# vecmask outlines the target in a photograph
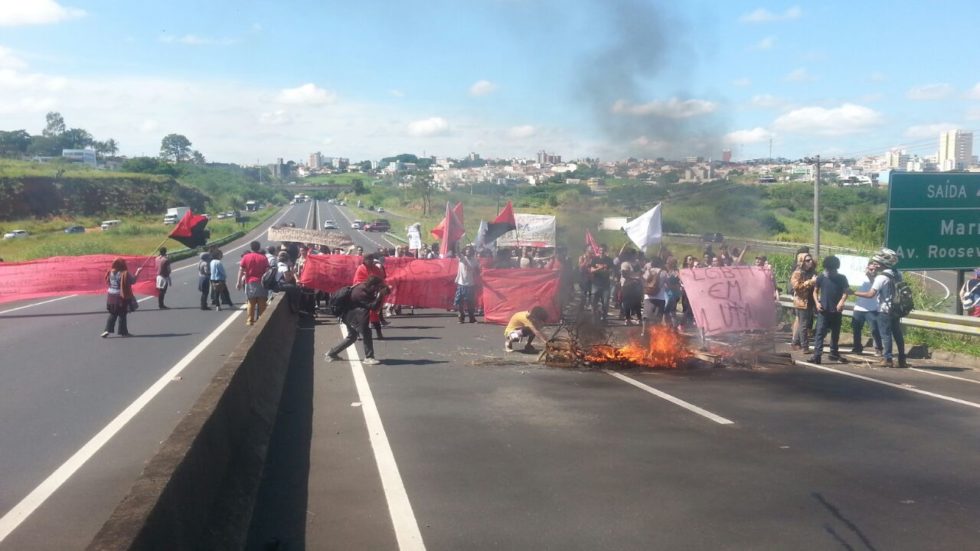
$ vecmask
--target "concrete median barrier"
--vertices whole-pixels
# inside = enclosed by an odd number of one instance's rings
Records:
[[[156,549],[241,549],[244,544],[273,426],[278,409],[298,321],[284,298],[280,296],[230,355],[193,407],[149,462],[141,476],[89,545],[88,550]]]

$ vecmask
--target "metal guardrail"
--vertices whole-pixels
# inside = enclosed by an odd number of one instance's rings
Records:
[[[909,315],[900,321],[903,326],[920,328],[967,335],[972,336],[980,336],[980,318],[914,310]],[[788,295],[781,295],[779,303],[783,308],[792,309],[793,305],[792,297]],[[843,313],[846,316],[853,317],[853,305],[847,304]]]

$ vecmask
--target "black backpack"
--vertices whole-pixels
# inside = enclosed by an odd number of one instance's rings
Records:
[[[331,294],[328,303],[328,308],[333,315],[339,317],[344,315],[352,307],[351,297],[353,286],[346,286]]]
[[[914,302],[912,290],[909,284],[903,279],[897,279],[889,274],[885,273],[893,287],[892,293],[887,310],[892,317],[901,318],[908,316],[910,312],[914,309]]]
[[[270,291],[279,291],[278,265],[273,265],[263,275],[261,279],[261,283],[264,288]]]

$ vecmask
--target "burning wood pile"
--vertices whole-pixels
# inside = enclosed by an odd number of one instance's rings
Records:
[[[674,369],[683,366],[697,355],[688,348],[686,337],[665,326],[655,326],[649,330],[645,336],[636,336],[622,346],[610,344],[608,335],[604,328],[594,325],[589,319],[585,319],[566,329],[569,336],[551,338],[541,356],[544,362],[550,365],[566,367],[597,367],[611,369],[647,368]]]

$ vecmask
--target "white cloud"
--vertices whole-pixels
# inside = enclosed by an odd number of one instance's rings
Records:
[[[763,109],[781,109],[788,106],[788,102],[785,100],[769,94],[760,94],[752,97],[750,103],[753,107]]]
[[[716,103],[698,99],[680,100],[675,97],[668,100],[656,100],[643,104],[631,104],[625,100],[619,100],[614,103],[611,109],[613,113],[637,116],[654,116],[678,119],[704,115],[712,113],[718,108]]]
[[[946,99],[952,95],[954,91],[953,87],[949,84],[945,83],[938,83],[934,84],[930,84],[914,87],[909,90],[906,95],[908,99],[921,101],[938,100]]]
[[[10,49],[2,46],[0,46],[0,69],[21,69],[26,68],[27,64]]]
[[[427,119],[417,120],[408,124],[408,135],[416,137],[429,137],[443,135],[449,133],[449,125],[447,120],[441,117],[432,117]]]
[[[259,115],[258,120],[260,124],[276,126],[289,124],[293,120],[285,110],[280,109],[270,112],[264,112]]]
[[[650,140],[647,136],[643,135],[631,141],[631,145],[637,148],[646,149],[656,151],[669,147],[670,144],[662,140]]]
[[[764,128],[758,127],[751,129],[734,131],[724,136],[724,142],[731,144],[751,144],[764,143],[775,136],[772,132]]]
[[[776,41],[776,37],[772,36],[764,37],[760,41],[753,45],[751,49],[756,50],[769,50],[775,45]]]
[[[958,126],[952,123],[934,123],[936,124],[914,125],[909,127],[904,131],[903,136],[910,139],[919,140],[932,138],[938,141],[940,134],[947,131],[956,130]]]
[[[489,95],[497,90],[497,85],[487,80],[479,80],[472,85],[469,90],[469,94],[476,97]]]
[[[980,120],[980,107],[972,107],[967,110],[965,117],[967,119],[965,120],[976,121]]]
[[[746,77],[742,77],[736,79],[732,81],[732,85],[738,87],[746,87],[751,85],[751,79]]]
[[[790,82],[809,82],[814,81],[817,79],[812,75],[804,68],[798,68],[788,73],[783,79]]]
[[[980,100],[980,83],[976,83],[967,93],[967,99]]]
[[[277,99],[280,103],[300,105],[320,105],[332,103],[336,102],[337,96],[334,92],[320,88],[312,83],[308,83],[295,88],[284,89],[278,94]]]
[[[86,11],[76,8],[63,6],[52,0],[0,0],[0,26],[38,25],[56,23],[86,15]]]
[[[869,108],[854,104],[846,103],[837,108],[807,107],[794,110],[779,117],[774,121],[773,128],[779,132],[813,135],[832,136],[838,136],[861,133],[879,125],[884,121],[881,114]]]
[[[50,111],[57,105],[57,100],[53,97],[20,97],[13,101],[0,104],[0,113],[5,115],[25,113],[36,113],[38,114]]]
[[[62,77],[52,77],[41,74],[23,72],[12,69],[4,69],[0,68],[0,90],[6,89],[11,90],[33,90],[41,92],[56,92],[62,90],[68,81]]]
[[[398,89],[392,89],[388,92],[391,96],[400,98],[405,96],[404,92]]]
[[[176,43],[189,46],[208,46],[212,45],[225,46],[236,44],[238,40],[229,38],[222,38],[204,37],[192,34],[188,34],[180,36],[166,35],[161,36],[159,40],[164,43]]]
[[[150,119],[145,119],[140,125],[138,130],[142,133],[150,133],[155,132],[159,128],[159,124],[156,120]]]
[[[873,82],[883,82],[887,81],[887,76],[885,73],[878,71],[874,71],[869,75],[868,79]]]
[[[767,23],[785,21],[799,19],[803,13],[801,8],[794,6],[781,13],[775,13],[763,8],[759,8],[751,12],[740,17],[739,20],[745,23]]]
[[[531,125],[522,125],[520,126],[511,127],[508,131],[508,136],[512,138],[518,139],[525,138],[533,136],[536,132],[536,128]]]

